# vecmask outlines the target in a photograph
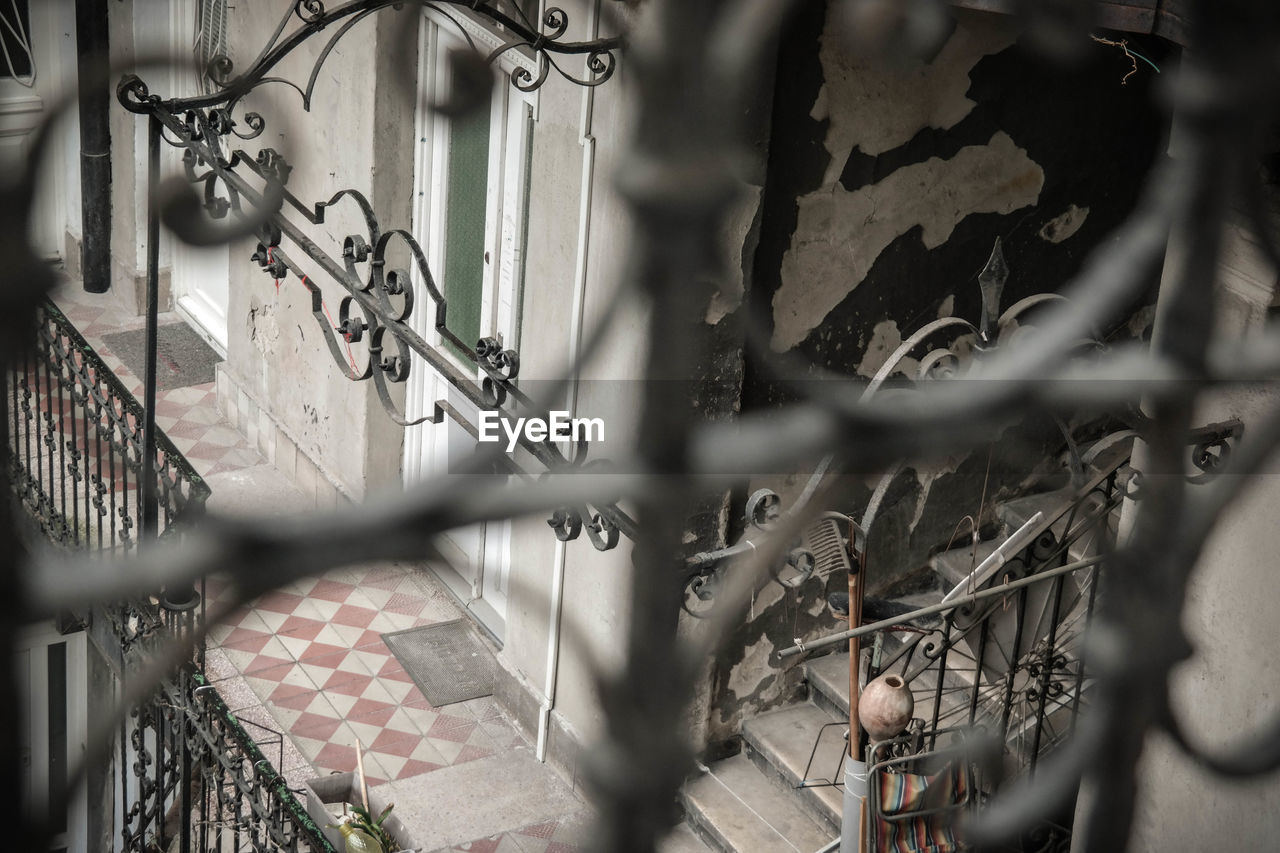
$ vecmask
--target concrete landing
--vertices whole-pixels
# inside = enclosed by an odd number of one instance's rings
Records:
[[[536,824],[577,815],[586,809],[585,805],[550,767],[537,761],[529,747],[518,747],[490,757],[387,783],[380,788],[380,795],[395,806],[395,813],[406,826],[422,850],[435,850],[463,842],[494,836]]]
[[[204,479],[212,490],[206,506],[209,510],[225,516],[278,516],[305,512],[311,509],[313,503],[297,486],[275,467],[266,462],[255,466],[207,475]]]
[[[967,578],[973,570],[992,554],[1003,541],[1004,537],[977,543],[976,550],[971,544],[939,553],[930,559],[930,566],[943,580],[948,587],[954,586]]]
[[[849,653],[841,652],[810,660],[804,664],[811,691],[811,699],[835,718],[847,716],[849,712],[850,683],[849,678]],[[859,669],[860,678],[864,677],[866,656],[864,653],[864,666]]]

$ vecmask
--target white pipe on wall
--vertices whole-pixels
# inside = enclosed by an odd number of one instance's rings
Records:
[[[575,365],[580,353],[585,309],[595,158],[595,138],[592,134],[592,124],[595,87],[584,87],[580,117],[580,144],[583,150],[573,298],[571,313],[569,352]],[[552,581],[544,697],[539,716],[536,755],[538,761],[545,763],[551,712],[555,706],[558,681],[564,582],[567,554],[566,542],[556,541]],[[594,0],[590,6],[587,39],[598,38],[600,0]],[[567,407],[573,417],[577,414],[579,376],[576,369],[568,388]],[[540,8],[540,20],[544,11]]]

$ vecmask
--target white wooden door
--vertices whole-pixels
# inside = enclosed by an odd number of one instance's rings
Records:
[[[495,336],[509,347],[518,347],[519,307],[523,275],[525,186],[533,103],[500,78],[487,112],[457,122],[436,113],[419,114],[417,127],[415,233],[424,248],[434,276],[449,298],[449,328],[469,344],[481,337]],[[501,638],[505,619],[510,561],[510,522],[498,522],[455,531],[445,537],[442,547],[451,565],[439,573],[482,622]],[[429,12],[423,18],[419,103],[447,98],[450,90],[448,51],[465,47],[468,39],[483,48],[491,38],[496,48],[501,38],[468,18],[449,19]],[[447,418],[440,425],[425,424],[409,428],[405,445],[405,481],[411,485],[431,476],[449,475],[451,462],[473,453],[477,444],[464,427]],[[411,415],[431,413],[437,400],[448,400],[473,426],[478,421],[478,410],[421,360],[415,358],[408,392]],[[479,380],[475,366],[445,345],[433,329],[434,305],[420,295],[413,320],[416,330],[467,373]]]
[[[174,238],[171,245],[172,283],[177,310],[224,358],[227,349],[229,290],[229,247],[224,245],[207,248],[192,247]],[[230,52],[225,40],[227,4],[219,0],[170,0],[171,39],[174,54],[180,56],[194,52],[194,62],[176,66],[171,74],[172,91],[180,97],[201,94],[202,84],[194,70],[206,64],[210,56]],[[166,170],[181,171],[180,151],[163,146],[168,153]]]

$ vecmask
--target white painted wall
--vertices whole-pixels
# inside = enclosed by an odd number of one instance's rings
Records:
[[[1280,496],[1280,460],[1250,475],[1244,496],[1226,512],[1205,547],[1189,589],[1183,623],[1196,653],[1175,669],[1171,685],[1175,713],[1194,742],[1207,750],[1232,750],[1280,714],[1280,624],[1276,620],[1275,603],[1280,600],[1280,572],[1276,571],[1275,555],[1280,553],[1280,527],[1274,521]],[[1280,774],[1247,781],[1227,780],[1204,771],[1166,737],[1149,737],[1139,771],[1139,802],[1131,849],[1137,853],[1176,850],[1273,850],[1280,827]],[[1276,274],[1266,266],[1247,231],[1235,226],[1228,229],[1219,276],[1219,333],[1231,338],[1260,332],[1274,297]],[[1244,421],[1247,441],[1250,426],[1280,403],[1274,385],[1225,390],[1212,396],[1197,414],[1197,423],[1211,423],[1235,417]]]
[[[33,213],[31,236],[39,252],[47,258],[61,257],[64,252],[64,233],[71,222],[79,230],[79,188],[78,121],[74,103],[69,103],[70,109],[59,113],[69,88],[74,89],[76,78],[76,62],[72,0],[49,0],[30,4],[30,29],[25,34],[31,49],[33,73],[19,78],[0,78],[0,169],[18,169],[31,152],[35,128],[61,115],[38,167],[38,186]]]

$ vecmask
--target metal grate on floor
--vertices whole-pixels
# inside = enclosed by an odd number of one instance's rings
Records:
[[[439,707],[492,694],[496,663],[491,652],[477,635],[468,620],[460,619],[449,622],[383,634],[382,639],[433,707]]]

